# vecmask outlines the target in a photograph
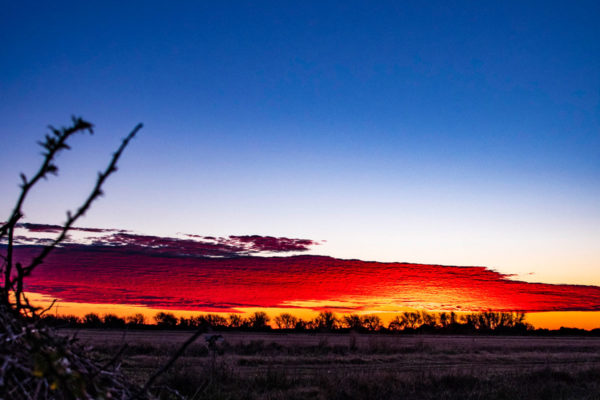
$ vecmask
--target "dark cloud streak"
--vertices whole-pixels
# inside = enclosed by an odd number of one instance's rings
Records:
[[[185,256],[196,257],[235,257],[266,253],[302,252],[319,243],[314,240],[252,235],[244,236],[214,237],[212,236],[184,235],[188,238],[178,238],[136,234],[125,230],[95,228],[73,228],[69,231],[75,232],[96,233],[98,236],[88,236],[85,240],[68,238],[60,247],[74,250],[81,246],[88,249],[90,245],[97,248],[105,247],[126,249],[132,253],[141,252],[148,255],[155,255],[177,257]],[[48,238],[38,238],[35,234],[57,234],[63,229],[60,225],[21,223],[17,227],[25,230],[27,234],[19,235],[17,244],[44,244]]]

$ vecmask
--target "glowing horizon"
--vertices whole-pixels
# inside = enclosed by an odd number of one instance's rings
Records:
[[[73,315],[82,319],[86,314],[93,313],[101,317],[108,314],[112,314],[124,318],[140,313],[144,316],[146,323],[153,324],[155,315],[160,312],[172,313],[177,317],[183,317],[187,318],[201,314],[215,314],[227,317],[232,313],[216,312],[208,312],[154,308],[138,305],[87,303],[64,302],[56,299],[51,296],[34,293],[25,293],[32,303],[41,307],[49,307],[54,301],[54,305],[50,311],[56,315]],[[600,311],[547,311],[545,312],[527,312],[525,322],[537,328],[545,329],[574,328],[589,330],[600,328]],[[305,320],[309,320],[317,316],[319,312],[310,309],[288,308],[283,307],[266,309],[258,308],[239,309],[238,313],[243,316],[248,316],[257,311],[264,311],[271,319],[272,326],[274,317],[282,313],[288,313]],[[371,315],[378,315],[386,326],[398,314],[405,311],[420,311],[421,309],[408,309],[393,312],[361,311],[355,311],[351,313],[346,313],[333,310],[339,317],[348,314]],[[438,312],[434,310],[426,310],[424,311]]]
[[[305,314],[328,310],[344,313],[368,313],[389,314],[408,309],[426,309],[432,311],[474,312],[487,310],[537,312],[600,311],[600,287],[587,285],[564,285],[524,282],[485,267],[466,267],[405,263],[389,263],[342,259],[301,253],[320,245],[319,241],[278,237],[248,236],[208,237],[184,233],[177,237],[161,237],[134,233],[119,229],[74,228],[70,238],[53,251],[27,280],[25,286],[26,291],[56,297],[67,303],[96,304],[114,304],[116,308],[141,307],[151,310],[230,313],[253,309],[272,310],[294,310]],[[15,257],[23,263],[38,253],[49,236],[60,230],[60,225],[19,224]]]

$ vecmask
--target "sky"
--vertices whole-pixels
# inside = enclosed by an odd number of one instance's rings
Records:
[[[106,165],[120,141],[139,121],[145,124],[105,187],[106,195],[95,204],[79,226],[120,229],[163,237],[185,234],[220,237],[254,235],[318,240],[305,254],[369,261],[468,266],[483,266],[522,281],[561,284],[600,285],[600,49],[600,5],[596,2],[386,2],[233,2],[162,4],[151,2],[106,2],[5,3],[0,20],[0,94],[0,179],[3,183],[0,212],[8,216],[18,191],[19,171],[31,175],[41,160],[35,143],[42,138],[48,124],[67,125],[72,114],[95,123],[94,136],[73,138],[73,151],[59,155],[59,176],[41,184],[25,204],[25,223],[61,224],[66,210],[75,208],[91,188],[97,172]]]

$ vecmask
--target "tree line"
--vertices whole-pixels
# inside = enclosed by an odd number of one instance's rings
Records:
[[[374,314],[362,315],[357,314],[337,315],[329,311],[323,311],[311,319],[303,319],[288,313],[282,313],[272,318],[262,311],[258,311],[246,316],[234,313],[227,316],[216,314],[203,314],[187,317],[178,317],[172,312],[158,312],[152,319],[148,319],[141,313],[131,315],[123,318],[113,314],[98,315],[94,313],[90,313],[81,318],[71,315],[44,315],[42,321],[51,326],[76,328],[141,329],[152,329],[220,331],[236,330],[241,331],[258,331],[262,332],[274,330],[292,332],[348,332],[369,333],[373,332],[390,333],[432,333],[459,334],[482,333],[505,334],[521,334],[553,332],[546,329],[536,329],[525,321],[527,315],[522,312],[499,312],[489,311],[469,313],[410,311],[397,314],[392,320],[385,324],[379,316]],[[583,334],[589,331],[573,328],[562,328],[556,333],[571,334]],[[600,334],[600,329],[594,329],[591,333]]]

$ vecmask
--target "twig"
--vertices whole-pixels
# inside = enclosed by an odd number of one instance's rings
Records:
[[[135,127],[123,141],[118,150],[114,153],[110,163],[104,171],[99,173],[95,186],[85,201],[74,214],[67,212],[67,220],[64,224],[60,233],[50,244],[45,246],[38,256],[35,257],[28,266],[23,269],[21,280],[30,275],[35,268],[42,263],[47,256],[59,243],[63,241],[67,233],[73,225],[90,207],[94,200],[103,194],[102,187],[108,177],[117,170],[116,165],[122,153],[128,144],[135,136],[137,132],[144,126],[140,123]],[[22,290],[16,293],[17,296],[21,295]],[[12,285],[16,279],[10,282]]]
[[[95,199],[103,194],[101,188],[107,178],[117,170],[116,165],[122,153],[126,147],[143,125],[140,123],[135,127],[123,141],[118,150],[114,153],[110,163],[104,171],[99,174],[95,186],[86,200],[79,208],[75,214],[67,211],[67,220],[63,226],[60,234],[55,238],[53,242],[46,246],[38,256],[33,259],[29,266],[24,269],[25,277],[29,275],[35,267],[42,263],[45,257],[65,238],[67,233],[78,218],[84,215]]]
[[[69,137],[73,134],[80,131],[87,131],[93,134],[93,125],[79,118],[72,117],[74,126],[68,128],[64,128],[60,131],[49,125],[56,138],[46,134],[46,142],[39,142],[39,144],[47,150],[44,160],[41,167],[31,180],[27,180],[25,175],[21,173],[21,178],[23,182],[21,186],[22,190],[10,218],[8,223],[0,227],[0,238],[5,235],[10,227],[15,225],[18,220],[22,215],[21,208],[29,191],[41,178],[45,178],[48,173],[56,173],[57,167],[52,162],[57,153],[64,149],[70,149],[66,142]]]
[[[56,174],[58,169],[53,162],[57,153],[64,149],[70,149],[66,142],[69,137],[74,134],[81,131],[86,131],[93,133],[92,124],[81,119],[73,117],[73,127],[58,130],[51,126],[49,127],[55,136],[46,135],[46,141],[38,143],[48,151],[44,154],[44,160],[40,168],[32,179],[28,180],[24,174],[20,174],[22,182],[21,187],[21,192],[13,210],[8,220],[4,225],[0,226],[0,239],[8,234],[8,241],[7,254],[5,258],[4,279],[4,284],[0,286],[2,298],[1,300],[5,305],[10,305],[9,297],[9,293],[12,287],[11,277],[12,271],[13,234],[17,223],[23,215],[22,208],[24,202],[31,188],[42,178],[46,178],[49,173]]]
[[[115,356],[101,367],[100,370],[106,370],[112,365],[118,361],[123,353],[128,347],[128,343],[125,343],[120,349]]]
[[[57,301],[57,299],[53,299],[50,305],[46,308],[41,311],[38,315],[41,316],[45,314],[47,312],[51,310],[54,305]]]

